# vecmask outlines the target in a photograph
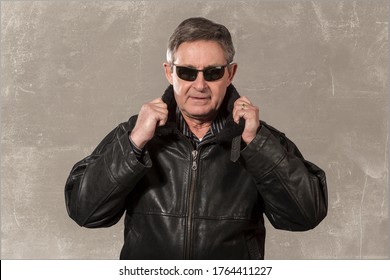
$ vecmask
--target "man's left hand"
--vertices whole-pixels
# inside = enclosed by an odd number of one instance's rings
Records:
[[[242,134],[242,138],[245,143],[248,144],[254,139],[257,133],[258,129],[260,125],[259,116],[259,108],[251,103],[247,97],[243,96],[235,101],[233,111],[233,117],[234,121],[238,124],[241,117],[245,120],[245,125],[244,130]]]

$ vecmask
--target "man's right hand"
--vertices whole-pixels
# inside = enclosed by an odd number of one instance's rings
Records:
[[[153,138],[157,126],[163,126],[167,122],[168,114],[167,103],[163,102],[161,98],[158,98],[150,102],[143,104],[138,115],[138,118],[134,128],[129,136],[134,144],[139,148],[142,149],[146,144],[149,141]]]

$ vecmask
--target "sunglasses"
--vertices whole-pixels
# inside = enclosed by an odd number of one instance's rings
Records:
[[[176,73],[179,78],[186,81],[195,81],[199,72],[203,72],[204,79],[207,81],[215,81],[220,79],[224,76],[225,70],[225,69],[229,64],[224,65],[220,66],[207,67],[202,70],[198,70],[193,68],[172,64],[176,69]]]

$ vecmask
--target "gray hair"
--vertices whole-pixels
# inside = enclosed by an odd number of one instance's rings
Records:
[[[177,50],[180,45],[185,42],[192,42],[200,40],[210,40],[219,43],[223,50],[227,63],[233,62],[235,51],[230,33],[228,29],[223,25],[215,23],[207,19],[200,17],[193,17],[185,20],[176,28],[174,32],[171,36],[168,42],[167,55],[167,62],[171,64],[175,61],[175,54]]]

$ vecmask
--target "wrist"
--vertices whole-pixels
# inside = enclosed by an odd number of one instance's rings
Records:
[[[146,141],[139,137],[136,132],[132,131],[129,135],[129,139],[132,143],[137,149],[142,150],[148,141]]]
[[[246,132],[244,131],[242,135],[242,139],[245,144],[247,145],[253,141],[253,140],[257,135],[261,127],[260,125],[259,125],[256,130],[250,132]]]

